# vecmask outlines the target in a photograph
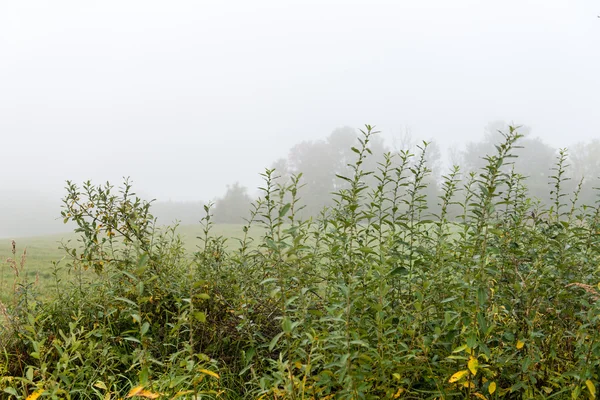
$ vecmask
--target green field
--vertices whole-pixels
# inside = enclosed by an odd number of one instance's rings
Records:
[[[68,277],[68,271],[62,267],[66,264],[65,251],[61,248],[62,244],[70,241],[71,246],[77,242],[79,236],[73,233],[18,238],[14,239],[16,246],[16,260],[20,265],[23,253],[26,249],[26,256],[23,270],[20,274],[27,277],[28,282],[38,282],[41,288],[54,287],[54,278],[53,274],[56,269],[60,278]],[[15,273],[8,260],[13,258],[12,249],[12,239],[4,238],[0,240],[0,300],[6,300],[14,282]],[[243,236],[243,225],[235,224],[218,224],[211,227],[211,235],[215,237],[220,236],[227,239],[226,244],[229,249],[235,249],[238,243],[236,239]],[[188,254],[192,256],[202,242],[197,237],[203,234],[201,224],[180,226],[176,229],[183,241]],[[250,230],[251,234],[257,235],[257,228]]]

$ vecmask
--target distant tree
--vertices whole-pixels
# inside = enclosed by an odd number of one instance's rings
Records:
[[[276,176],[278,176],[281,183],[282,182],[287,183],[291,175],[290,169],[289,168],[287,159],[283,158],[279,158],[271,165],[271,169],[274,169],[276,173]]]
[[[248,216],[252,199],[249,197],[247,188],[236,182],[235,184],[227,186],[227,190],[224,196],[216,200],[213,210],[214,218],[214,222],[219,223],[243,223],[245,218]]]
[[[594,139],[588,142],[579,142],[573,145],[568,148],[569,162],[569,167],[568,174],[571,179],[569,187],[572,189],[583,179],[582,193],[580,199],[583,203],[591,205],[598,199],[598,193],[594,188],[600,186],[599,180],[600,178],[600,140]]]
[[[554,173],[553,169],[556,163],[557,149],[545,143],[538,137],[533,138],[525,137],[520,144],[524,148],[517,151],[519,158],[515,160],[515,170],[526,177],[525,183],[531,196],[535,197],[545,202],[549,201],[551,196],[550,193],[551,189],[549,185],[550,176]]]
[[[204,203],[200,201],[190,201],[186,202],[172,201],[159,201],[152,203],[152,215],[157,218],[157,223],[166,225],[174,223],[176,221],[183,225],[197,224],[204,215],[204,211],[203,209]]]
[[[594,139],[588,142],[579,142],[569,147],[569,159],[571,166],[573,177],[576,179],[584,177],[587,180],[593,180],[600,176],[600,139]]]
[[[461,158],[464,164],[462,167],[469,171],[476,171],[487,164],[483,156],[496,154],[496,150],[495,146],[503,141],[502,134],[508,132],[509,126],[505,121],[494,121],[487,124],[484,129],[483,139],[481,140],[467,143]],[[531,130],[528,126],[523,126],[518,129],[519,133],[525,136],[516,144],[519,146],[524,146],[525,140],[530,134]]]
[[[335,176],[339,175],[347,176],[350,172],[347,164],[351,162],[352,152],[351,147],[355,145],[357,138],[355,129],[345,127],[334,130],[325,140],[305,141],[294,146],[290,151],[287,163],[288,173],[293,174],[302,173],[302,182],[304,186],[300,192],[301,202],[305,207],[301,213],[307,216],[317,216],[324,206],[333,206],[333,199],[331,193],[342,187],[346,183]],[[280,165],[284,164],[280,161]]]
[[[302,182],[305,186],[300,190],[301,202],[305,207],[301,213],[305,216],[316,216],[326,206],[332,206],[335,198],[332,193],[344,188],[348,183],[337,176],[352,177],[352,170],[349,164],[354,164],[357,155],[351,148],[359,146],[357,130],[349,127],[343,127],[334,130],[325,140],[305,141],[298,144],[291,149],[286,163],[282,160],[278,160],[274,166],[279,171],[284,171],[288,174],[295,174],[302,173]],[[369,144],[373,154],[369,155],[362,166],[364,170],[375,171],[383,158],[383,153],[387,150],[381,137],[373,136]],[[366,177],[367,184],[374,184],[373,177]]]
[[[521,127],[517,131],[525,136],[516,143],[523,148],[517,149],[512,153],[518,157],[512,160],[516,172],[525,176],[529,195],[545,202],[549,201],[550,197],[549,177],[553,174],[553,170],[556,160],[557,150],[543,142],[540,138],[531,136],[531,129],[527,127]],[[464,166],[467,171],[476,171],[486,165],[482,155],[492,155],[496,153],[495,145],[502,141],[502,132],[508,132],[509,125],[503,121],[495,121],[486,126],[483,140],[478,142],[469,142],[461,157],[464,162]]]
[[[295,174],[302,173],[302,182],[304,186],[300,192],[301,202],[305,207],[302,213],[305,216],[316,216],[324,206],[328,206],[333,204],[330,193],[333,191],[336,168],[335,161],[331,154],[331,150],[326,141],[320,140],[318,141],[305,141],[298,144],[291,149],[289,156],[289,162],[290,172]]]
[[[347,165],[353,163],[356,154],[352,151],[352,147],[357,146],[357,132],[355,129],[348,127],[343,127],[334,130],[327,138],[326,142],[330,150],[330,155],[334,173],[333,182],[335,190],[338,190],[346,185],[346,182],[340,179],[335,177],[335,175],[349,176],[351,173],[351,168]]]
[[[415,147],[415,141],[411,129],[407,125],[398,135],[394,135],[392,139],[392,146],[394,151],[398,151],[411,149]]]
[[[453,144],[448,148],[447,153],[448,151],[449,164],[452,166],[459,166],[462,168],[465,164],[464,159],[464,155],[463,153],[457,144]]]
[[[427,204],[430,213],[438,213],[440,210],[438,203],[439,203],[440,189],[440,185],[442,177],[442,154],[440,146],[434,141],[428,141],[428,143],[425,154],[426,166],[430,171],[429,176],[428,174],[423,182],[427,185],[423,192],[426,196]]]

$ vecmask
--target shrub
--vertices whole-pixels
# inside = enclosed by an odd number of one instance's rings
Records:
[[[384,156],[376,171],[363,170],[374,130],[366,126],[349,176],[338,176],[345,184],[319,218],[301,220],[301,174],[282,180],[273,169],[265,171],[261,198],[255,202],[237,247],[229,246],[225,238],[212,236],[211,205],[206,206],[199,249],[192,257],[186,254],[175,227],[158,229],[150,213],[151,205],[135,197],[127,180],[116,195],[112,186],[68,185],[62,217],[77,222],[81,242],[64,245],[74,277],[70,287],[43,301],[36,299],[34,286],[15,294],[16,301],[8,306],[2,342],[6,356],[0,389],[16,398],[32,395],[79,398],[123,396],[209,398],[338,399],[421,398],[595,398],[600,372],[598,263],[600,256],[600,205],[579,205],[577,193],[563,193],[566,152],[561,150],[551,181],[552,204],[546,205],[529,197],[522,178],[510,165],[520,135],[512,127],[479,172],[463,177],[456,166],[444,178],[435,213],[430,212],[425,192],[430,172],[426,162],[427,142],[416,155],[406,151]]]

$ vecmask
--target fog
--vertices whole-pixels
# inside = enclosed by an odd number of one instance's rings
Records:
[[[0,193],[0,236],[39,234],[61,229],[60,224],[38,209],[59,206],[65,180],[120,183],[122,176],[130,176],[139,194],[164,201],[208,201],[222,195],[228,186],[238,181],[252,192],[260,182],[259,173],[301,141],[322,139],[341,126],[359,127],[374,123],[390,147],[408,132],[416,139],[433,139],[443,151],[481,139],[487,124],[500,120],[526,125],[533,136],[556,148],[600,138],[600,3],[593,0],[486,1],[446,0],[395,1],[98,1],[4,0],[0,2]]]

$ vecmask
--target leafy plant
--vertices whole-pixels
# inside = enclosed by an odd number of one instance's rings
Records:
[[[463,174],[458,166],[452,167],[439,184],[436,208],[427,197],[431,169],[427,162],[428,142],[418,146],[416,155],[407,150],[382,155],[371,171],[372,143],[378,132],[367,125],[357,146],[347,153],[355,157],[338,177],[340,181],[329,205],[317,217],[303,218],[302,175],[279,174],[277,170],[266,169],[260,198],[252,204],[237,247],[229,246],[234,239],[213,235],[212,205],[206,205],[198,249],[193,255],[187,254],[175,227],[157,227],[151,213],[151,205],[136,196],[128,179],[121,187],[67,184],[62,217],[77,224],[78,243],[64,243],[65,267],[71,274],[68,284],[48,298],[39,298],[35,285],[23,281],[0,311],[7,323],[2,331],[1,389],[7,398],[105,398],[122,397],[171,398],[360,399],[403,398],[595,398],[600,375],[599,306],[600,204],[581,204],[581,184],[567,194],[567,151],[561,151],[549,183],[551,204],[530,197],[525,180],[512,166],[521,135],[511,126],[479,170]],[[12,254],[16,273],[23,268]]]

